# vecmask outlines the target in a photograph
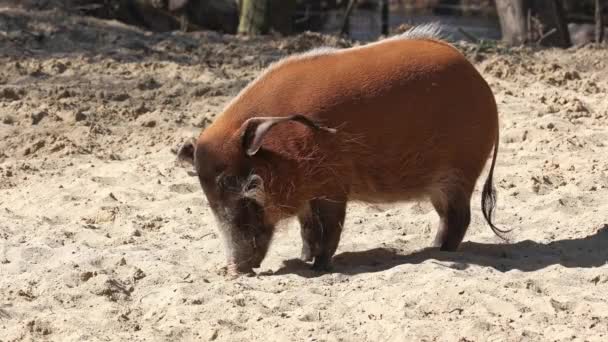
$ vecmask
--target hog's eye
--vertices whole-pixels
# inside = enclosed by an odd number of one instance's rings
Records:
[[[238,180],[239,180],[237,176],[221,174],[222,175],[218,176],[216,181],[217,183],[218,189],[221,191],[238,191]]]

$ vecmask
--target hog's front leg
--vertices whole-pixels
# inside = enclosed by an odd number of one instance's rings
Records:
[[[310,262],[314,260],[314,258],[320,254],[321,248],[321,243],[322,235],[320,218],[315,213],[314,215],[309,202],[303,211],[298,216],[301,227],[302,246],[301,259],[306,262]]]
[[[302,259],[306,261],[314,261],[313,265],[313,269],[322,271],[328,270],[331,264],[331,260],[338,246],[344,222],[346,209],[346,200],[315,199],[310,201],[307,208],[299,217],[301,225],[301,233],[303,241]]]

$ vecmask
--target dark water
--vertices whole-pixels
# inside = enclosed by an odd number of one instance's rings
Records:
[[[391,29],[397,27],[402,24],[422,24],[432,22],[439,22],[442,26],[444,33],[448,39],[456,40],[467,39],[461,32],[460,34],[459,28],[480,39],[493,40],[497,40],[501,38],[501,33],[499,24],[496,18],[477,16],[447,16],[425,15],[416,15],[395,11],[391,11],[389,18],[389,25]],[[351,38],[364,41],[375,40],[381,35],[381,24],[380,13],[376,11],[357,10],[352,13],[351,18],[350,34]],[[330,17],[322,32],[331,33],[339,33],[343,18],[343,13],[337,12]]]

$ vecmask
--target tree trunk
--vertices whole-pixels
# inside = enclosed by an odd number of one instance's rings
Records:
[[[238,34],[254,35],[267,34],[271,29],[283,34],[290,34],[292,31],[292,25],[293,21],[292,15],[296,5],[295,0],[242,0],[241,7],[241,11]]]
[[[340,35],[344,35],[348,36],[350,33],[350,16],[356,4],[357,0],[350,0],[346,9],[345,12],[343,20],[342,27],[340,33]]]
[[[560,0],[496,0],[496,6],[500,21],[503,39],[507,44],[514,45],[520,45],[526,43],[538,43],[547,46],[569,47],[571,42],[564,11]]]
[[[242,3],[238,33],[248,35],[258,35],[267,33],[269,29],[269,15],[270,0],[243,0]]]
[[[389,30],[389,5],[388,0],[382,0],[381,3],[381,34],[385,36],[388,36]]]
[[[527,37],[527,12],[524,5],[524,0],[496,0],[496,6],[501,28],[503,41],[510,45],[520,45],[526,43]]]
[[[601,43],[604,39],[604,26],[602,12],[602,0],[595,0],[595,38],[597,44]]]

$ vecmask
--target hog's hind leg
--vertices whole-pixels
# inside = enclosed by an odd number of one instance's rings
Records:
[[[299,216],[302,228],[301,232],[303,243],[302,258],[306,261],[312,261],[314,258],[313,269],[321,271],[328,270],[330,266],[332,258],[338,246],[344,222],[346,209],[346,201],[338,200],[317,199],[309,201],[309,208]]]
[[[464,237],[470,223],[470,207],[471,191],[466,190],[460,186],[449,186],[444,189],[440,189],[431,195],[431,201],[437,212],[440,218],[438,230],[433,245],[443,251],[454,251],[458,248]]]

